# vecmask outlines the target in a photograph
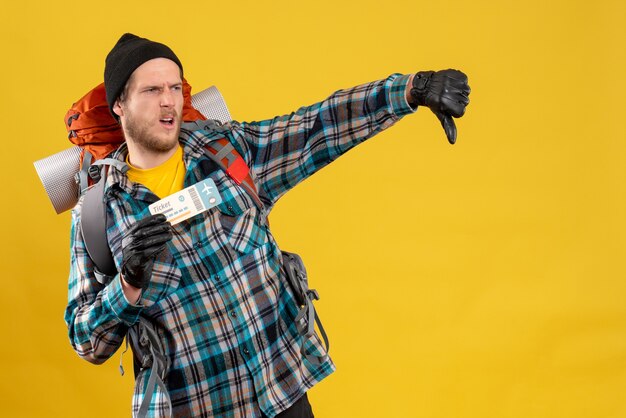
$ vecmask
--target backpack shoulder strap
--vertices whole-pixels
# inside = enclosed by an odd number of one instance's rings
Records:
[[[235,148],[232,143],[225,138],[221,138],[211,142],[205,146],[205,154],[223,170],[228,174],[235,183],[243,188],[251,196],[259,210],[266,216],[266,208],[259,196],[258,191],[250,172],[250,169],[243,158]]]
[[[220,167],[238,185],[245,189],[247,193],[251,196],[259,210],[267,217],[267,211],[265,206],[259,196],[257,187],[251,175],[250,169],[241,155],[232,143],[226,137],[221,137],[208,143],[204,147],[205,155]],[[211,119],[186,122],[181,127],[191,131],[198,130],[210,130],[219,132],[224,130],[220,121]]]
[[[96,162],[91,166],[94,167],[100,165],[100,179],[95,185],[85,191],[81,213],[81,225],[83,236],[83,240],[88,253],[95,266],[95,273],[97,281],[102,284],[106,284],[117,272],[116,268],[106,235],[107,225],[107,219],[106,206],[104,202],[106,181],[108,170],[108,165],[114,165],[123,170],[129,169],[125,164],[118,160],[113,158],[107,158]]]
[[[83,199],[83,204],[81,212],[81,225],[85,247],[89,255],[95,266],[96,279],[103,285],[108,281],[107,276],[115,276],[116,270],[112,254],[106,236],[107,221],[106,216],[106,210],[104,202],[104,193],[105,175],[95,185],[87,190]]]

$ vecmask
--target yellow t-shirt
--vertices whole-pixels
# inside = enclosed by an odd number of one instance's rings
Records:
[[[129,167],[127,172],[127,176],[132,182],[141,183],[153,192],[161,199],[183,189],[186,169],[183,159],[183,150],[179,144],[177,151],[164,163],[156,167],[148,169],[140,169],[131,165],[127,156],[126,161]]]

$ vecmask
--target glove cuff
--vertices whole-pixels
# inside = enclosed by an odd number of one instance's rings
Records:
[[[139,280],[136,279],[135,275],[131,274],[128,273],[124,265],[121,270],[120,280],[124,280],[126,283],[138,289],[144,289],[144,291],[148,284],[149,283],[143,283],[143,281]]]
[[[418,105],[424,106],[425,105],[427,90],[428,92],[428,86],[431,78],[435,71],[422,71],[416,73],[413,79],[412,83],[412,87],[410,91],[411,96],[415,99]]]

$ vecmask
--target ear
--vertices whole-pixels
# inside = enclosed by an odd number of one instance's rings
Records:
[[[124,114],[123,108],[121,107],[119,99],[117,100],[116,100],[113,106],[113,112],[119,117],[123,116]]]

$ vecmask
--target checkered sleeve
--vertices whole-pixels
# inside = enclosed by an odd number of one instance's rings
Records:
[[[385,79],[343,90],[339,90],[322,102],[302,108],[293,113],[268,120],[241,124],[243,135],[257,180],[273,204],[287,191],[306,178],[358,144],[391,126],[403,116],[416,111],[406,102],[405,91],[410,75],[394,74]]]
[[[70,269],[68,289],[68,303],[65,314],[65,320],[68,327],[70,342],[79,356],[95,364],[101,364],[113,354],[121,344],[129,326],[137,322],[142,307],[128,302],[124,296],[118,274],[106,285],[101,284],[95,279],[94,266],[86,250],[80,226],[80,205],[72,212],[72,220],[70,244]]]

